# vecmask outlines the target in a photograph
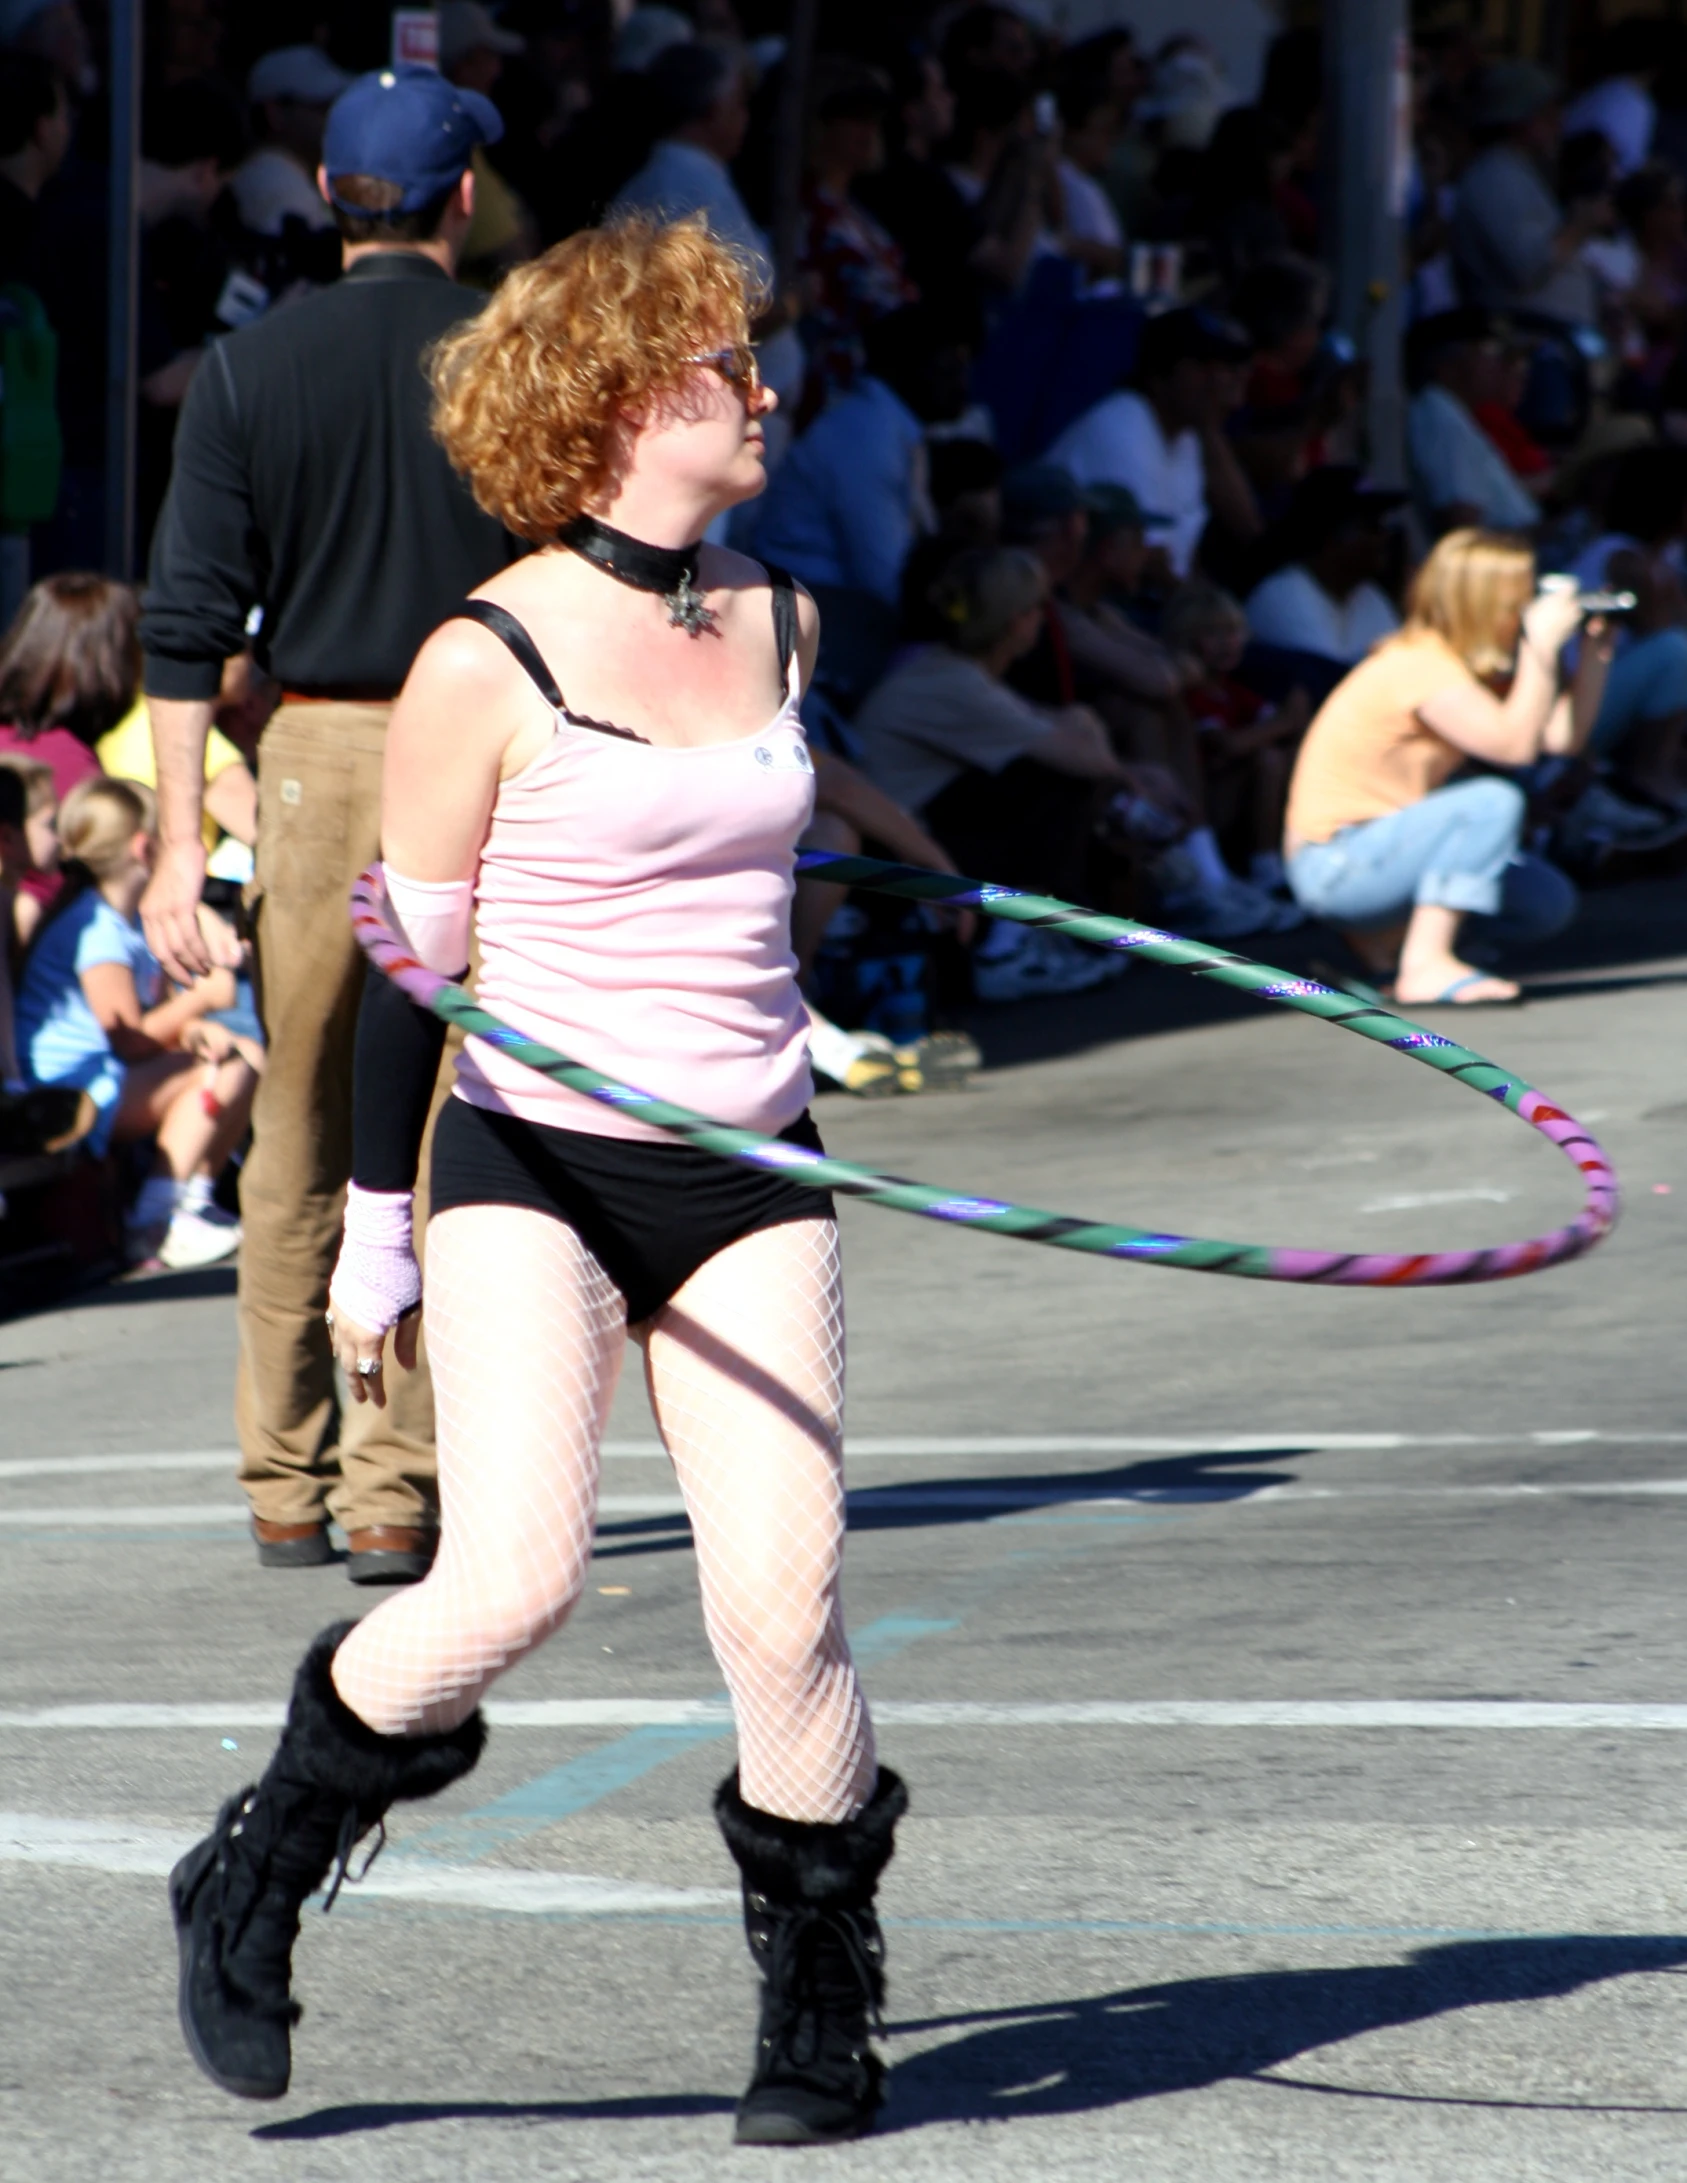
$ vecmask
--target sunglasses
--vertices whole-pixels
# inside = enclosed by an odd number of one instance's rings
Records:
[[[690,356],[684,360],[688,365],[708,367],[718,371],[727,382],[747,394],[756,391],[761,385],[760,373],[753,348],[748,343],[737,343],[712,351]]]

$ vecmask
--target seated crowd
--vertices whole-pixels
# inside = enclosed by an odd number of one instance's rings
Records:
[[[1383,490],[1365,471],[1365,376],[1333,323],[1316,175],[1324,75],[1316,29],[1274,39],[1254,98],[1239,101],[1193,33],[1146,52],[1122,26],[1067,44],[1005,3],[878,12],[824,0],[803,133],[801,199],[781,222],[783,17],[745,0],[599,9],[449,3],[438,9],[441,67],[501,103],[507,134],[476,155],[477,207],[463,271],[483,286],[548,242],[621,211],[706,220],[740,249],[762,288],[757,365],[781,404],[767,431],[768,490],[721,522],[720,537],[792,572],[820,602],[824,637],[805,716],[818,767],[814,846],[889,855],[1235,942],[1320,920],[1351,971],[1407,1004],[1505,1004],[1519,989],[1480,956],[1561,927],[1606,858],[1668,848],[1687,818],[1687,29],[1625,23],[1574,105],[1545,71],[1448,32],[1416,43],[1405,483]],[[237,928],[256,824],[254,750],[267,710],[261,653],[231,662],[206,770],[216,972],[185,993],[164,991],[135,917],[152,850],[151,762],[129,590],[72,570],[36,586],[0,646],[0,1155],[75,1140],[129,1162],[128,1254],[172,1266],[211,1262],[239,1241],[227,1176],[264,1054]],[[336,271],[314,175],[325,113],[350,70],[385,60],[386,10],[348,7],[305,44],[264,43],[272,9],[203,0],[150,17],[143,252],[142,522],[163,490],[174,409],[220,334]],[[822,1075],[856,1093],[921,1090],[977,1065],[969,1037],[937,1027],[966,1005],[1079,992],[1115,978],[1124,960],[1015,924],[938,915],[804,879],[793,926]],[[29,10],[0,53],[0,253],[74,321],[56,266],[65,214],[53,188],[79,93]],[[794,271],[776,279],[774,230],[795,228]],[[1614,612],[1583,610],[1577,590],[1625,595]]]
[[[169,991],[142,933],[138,909],[157,850],[153,747],[141,687],[135,592],[93,574],[65,573],[33,588],[0,647],[0,1159],[80,1147],[93,1156],[113,1155],[123,1180],[122,1250],[127,1263],[179,1269],[218,1262],[239,1248],[239,1218],[217,1203],[217,1187],[242,1143],[263,1058],[263,1038],[234,920],[256,833],[256,787],[248,756],[220,729],[211,736],[206,763],[206,841],[224,910],[207,903],[201,915],[219,967],[187,988]],[[235,662],[222,719],[250,747],[253,709],[247,662]]]

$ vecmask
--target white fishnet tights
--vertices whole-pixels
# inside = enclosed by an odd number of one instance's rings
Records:
[[[844,1342],[838,1236],[831,1220],[811,1219],[758,1232],[717,1254],[633,1337],[644,1348],[649,1397],[693,1525],[706,1627],[734,1703],[744,1800],[787,1819],[831,1822],[854,1815],[871,1795],[876,1774],[872,1729],[845,1639],[839,1587],[844,1521],[841,1445]],[[561,1626],[580,1594],[590,1559],[599,1479],[599,1445],[628,1339],[621,1294],[571,1227],[530,1209],[474,1205],[439,1214],[428,1227],[426,1308],[436,1405],[442,1521],[440,1553],[430,1577],[369,1614],[339,1648],[332,1669],[339,1694],[371,1727],[388,1734],[444,1731],[465,1719],[495,1676]]]

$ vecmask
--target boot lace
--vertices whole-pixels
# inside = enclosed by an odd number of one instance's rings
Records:
[[[797,2068],[812,2066],[821,2056],[828,2024],[844,2011],[860,2007],[871,2030],[884,2034],[881,2009],[883,1942],[871,1914],[813,1904],[784,1906],[768,1918],[768,1951],[763,2038],[771,2055],[782,2054]],[[854,1993],[840,1994],[836,1974],[840,1968]]]
[[[329,1880],[323,1911],[330,1911],[343,1885],[361,1883],[387,1842],[384,1818],[377,1821],[375,1840],[357,1872],[351,1870],[352,1855],[363,1830],[356,1804],[348,1802],[340,1814],[330,1854],[323,1858],[324,1832],[313,1806],[320,1806],[320,1792],[303,1786],[288,1793],[270,1784],[247,1791],[226,1813],[204,1881],[208,1912],[219,1937],[218,1960],[224,1980],[252,2012],[295,2023],[301,2011],[288,1992],[288,1960],[299,1908],[326,1876]]]

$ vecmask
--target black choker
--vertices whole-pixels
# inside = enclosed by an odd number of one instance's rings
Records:
[[[583,513],[564,526],[558,534],[560,542],[624,583],[661,596],[669,608],[669,621],[694,637],[716,626],[716,617],[696,585],[701,541],[682,548],[661,548],[633,538]]]

